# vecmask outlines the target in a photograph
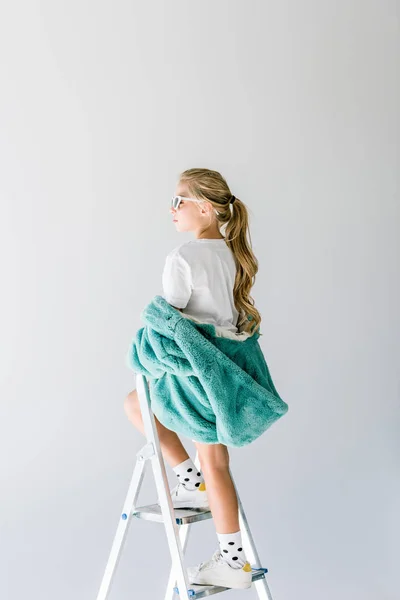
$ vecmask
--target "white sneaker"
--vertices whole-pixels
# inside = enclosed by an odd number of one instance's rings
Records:
[[[243,567],[238,568],[231,567],[229,563],[222,558],[218,548],[214,553],[211,559],[205,562],[201,562],[198,566],[188,568],[187,571],[189,582],[190,584],[207,585],[215,585],[229,588],[240,589],[245,589],[251,587],[252,583],[252,569],[250,564],[247,560]]]
[[[170,492],[174,508],[203,508],[210,511],[205,482],[202,482],[199,487],[192,490],[187,489],[183,483],[179,482]]]

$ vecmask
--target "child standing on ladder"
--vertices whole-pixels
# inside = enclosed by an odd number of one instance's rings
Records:
[[[244,203],[232,194],[226,181],[219,172],[194,167],[183,172],[180,176],[170,210],[178,232],[193,232],[194,239],[177,247],[167,256],[163,274],[164,299],[189,318],[218,326],[221,332],[231,337],[243,331],[253,332],[260,328],[261,317],[254,305],[250,293],[259,266],[248,239],[248,211]],[[189,570],[190,583],[217,585],[234,588],[238,583],[252,585],[252,572],[243,550],[239,520],[237,495],[229,472],[229,455],[227,446],[222,444],[205,444],[193,440],[200,456],[201,472],[195,465],[175,432],[164,427],[154,415],[163,456],[178,477],[178,483],[171,493],[174,507],[209,507],[216,527],[218,547],[211,559]],[[124,405],[128,418],[139,431],[145,434],[137,391],[133,390],[126,398]],[[225,236],[220,231],[226,225]]]

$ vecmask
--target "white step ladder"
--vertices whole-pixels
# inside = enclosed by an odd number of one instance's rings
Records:
[[[97,600],[107,600],[132,517],[164,523],[172,560],[172,564],[164,600],[194,600],[231,589],[219,586],[190,584],[184,562],[184,556],[191,524],[212,518],[212,513],[206,509],[178,509],[173,507],[164,461],[159,441],[157,428],[151,407],[148,381],[144,375],[137,374],[137,390],[147,442],[137,454],[137,459],[112,546],[97,598]],[[265,578],[266,568],[261,567],[259,558],[231,471],[230,472],[237,496],[239,512],[239,522],[245,554],[252,568],[252,580],[260,600],[273,600]],[[144,475],[146,460],[151,462],[157,490],[159,504],[137,507],[137,500]],[[198,453],[196,451],[195,466],[200,469]]]

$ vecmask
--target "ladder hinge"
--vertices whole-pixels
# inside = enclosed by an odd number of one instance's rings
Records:
[[[143,446],[139,452],[137,454],[137,460],[140,461],[146,460],[150,458],[155,454],[154,447],[152,442],[148,442],[145,446]]]

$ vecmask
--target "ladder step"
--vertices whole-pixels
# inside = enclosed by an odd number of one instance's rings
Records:
[[[175,600],[196,600],[235,588],[224,587],[220,585],[209,585],[191,584],[184,563],[187,538],[192,523],[213,518],[210,508],[178,508],[173,506],[173,497],[166,502],[163,487],[167,496],[170,492],[155,419],[151,409],[149,382],[144,375],[138,374],[137,387],[147,443],[138,453],[131,480],[107,562],[98,594],[96,600],[109,600],[109,593],[128,530],[129,521],[131,517],[163,523],[167,533],[172,563],[165,597]],[[254,564],[250,564],[252,582],[256,582],[256,590],[259,600],[273,600],[268,588],[265,574],[268,570],[259,566],[260,562],[258,555],[235,483],[233,482],[237,494],[240,522],[240,526],[243,531],[243,543],[249,545],[249,555]],[[140,506],[136,506],[138,496],[142,483],[148,458],[153,460],[153,473],[158,490],[164,494],[158,493],[157,503]],[[194,462],[200,470],[198,450]],[[173,521],[178,525],[190,525],[177,530]],[[164,516],[161,509],[160,500],[163,506]],[[178,584],[181,588],[182,593],[180,596]],[[170,539],[171,534],[174,539]]]
[[[190,589],[188,589],[188,595],[195,600],[214,594],[233,589],[225,587],[213,585],[202,585],[190,584]],[[269,570],[261,567],[259,568],[252,567],[252,582],[261,579],[265,579],[265,574]],[[179,588],[174,586],[173,590],[175,593],[174,599],[179,597]]]
[[[212,518],[212,514],[209,509],[193,508],[174,508],[174,512],[177,525],[187,524]],[[159,503],[135,508],[132,514],[133,517],[163,523],[163,517]]]

